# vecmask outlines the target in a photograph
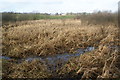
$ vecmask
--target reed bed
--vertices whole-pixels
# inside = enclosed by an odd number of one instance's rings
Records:
[[[81,48],[85,48],[89,46],[93,46],[97,48],[94,51],[83,54],[81,56],[74,58],[70,59],[65,65],[58,70],[56,70],[56,74],[53,75],[47,68],[46,66],[47,65],[42,62],[38,60],[33,61],[30,63],[26,62],[26,61],[20,64],[16,63],[15,60],[11,61],[9,61],[3,60],[3,77],[22,78],[52,78],[50,77],[67,78],[71,76],[71,78],[77,77],[75,78],[120,78],[120,66],[119,60],[120,58],[120,50],[119,52],[120,41],[119,36],[120,36],[119,32],[119,28],[114,25],[105,26],[99,25],[81,25],[81,21],[78,19],[79,20],[74,19],[68,20],[70,19],[62,20],[58,20],[60,19],[56,20],[42,20],[30,21],[18,22],[14,24],[10,24],[1,28],[3,35],[2,40],[2,44],[3,56],[6,56],[17,59],[21,58],[25,58],[33,56],[45,56],[59,54],[64,54],[65,52],[74,54],[76,49]]]

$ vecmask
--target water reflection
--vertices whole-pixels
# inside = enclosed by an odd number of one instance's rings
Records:
[[[31,62],[31,61],[36,59],[39,60],[40,60],[46,63],[46,66],[47,64],[49,69],[54,71],[54,69],[55,71],[57,67],[58,68],[63,65],[71,58],[79,56],[84,53],[87,52],[92,51],[96,48],[92,47],[88,47],[84,49],[82,48],[77,49],[75,53],[71,53],[70,55],[70,53],[58,54],[52,56],[40,57],[30,57],[23,60],[22,58],[21,61],[19,59],[18,62],[19,60],[21,64],[22,61],[26,61]],[[0,56],[0,60],[2,57],[2,59],[6,59],[7,60],[11,59],[11,58],[4,56]]]

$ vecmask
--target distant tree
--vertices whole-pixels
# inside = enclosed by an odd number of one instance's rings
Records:
[[[55,15],[60,15],[57,13],[55,13]]]

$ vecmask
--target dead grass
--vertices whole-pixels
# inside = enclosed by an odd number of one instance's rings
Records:
[[[31,56],[42,56],[58,54],[62,54],[65,52],[73,53],[77,48],[92,46],[98,47],[97,49],[91,52],[87,53],[84,54],[79,57],[74,58],[72,59],[67,63],[59,70],[57,70],[56,75],[52,75],[52,77],[67,78],[71,76],[73,79],[74,77],[81,78],[120,78],[120,66],[120,62],[119,64],[120,58],[120,53],[119,48],[120,44],[120,40],[119,36],[120,36],[119,32],[119,28],[116,27],[112,25],[107,26],[93,25],[88,25],[86,26],[78,24],[79,22],[80,24],[79,20],[73,21],[74,22],[68,20],[64,21],[60,20],[40,20],[36,21],[31,21],[20,23],[23,25],[18,25],[15,27],[3,28],[3,45],[2,50],[3,48],[3,54],[1,55],[17,58],[25,58]],[[40,78],[51,77],[51,74],[49,70],[48,71],[45,64],[44,64],[40,61],[34,61],[30,63],[26,62],[24,62],[20,64],[15,63],[15,59],[14,62],[8,61],[3,62],[3,66],[5,66],[3,69],[3,76],[6,77],[19,78]]]
[[[100,42],[98,49],[97,49],[92,52],[87,53],[82,55],[79,57],[71,59],[66,65],[59,70],[58,71],[59,76],[57,77],[64,77],[68,78],[70,75],[73,79],[75,77],[82,78],[120,78],[120,51],[119,42],[119,38],[117,35],[115,38],[115,35],[111,34],[110,36],[110,34],[102,40]],[[113,33],[115,34],[117,32]]]
[[[119,60],[120,58],[120,52],[119,52],[116,50],[109,49],[103,48],[99,53],[99,49],[96,50],[90,53],[85,53],[87,54],[82,55],[79,57],[71,59],[66,65],[59,70],[58,69],[58,73],[57,77],[69,78],[67,77],[71,76],[69,77],[73,78],[77,77],[82,78],[120,78],[120,66],[119,68],[120,64]],[[110,52],[104,52],[104,50],[108,51]]]
[[[11,61],[13,60],[7,61],[4,60],[3,63],[3,78],[47,78],[51,77],[51,73],[47,68],[44,62],[43,62],[39,60],[34,60],[31,62],[29,62],[25,61],[19,64],[14,61],[16,60]]]
[[[92,26],[83,26],[77,23],[80,23],[79,20],[73,20],[73,22],[69,20],[64,21],[64,22],[61,20],[40,20],[33,22],[35,21],[28,22],[24,25],[20,25],[16,27],[11,27],[6,30],[4,27],[3,32],[3,55],[7,56],[20,58],[27,57],[32,55],[37,56],[59,54],[57,53],[61,54],[65,52],[70,52],[70,53],[74,52],[74,50],[81,47],[94,46],[98,46],[98,45],[100,41],[101,40],[109,34],[107,33],[111,33],[114,32],[110,29],[117,29],[112,26],[106,27],[105,27],[90,25]],[[66,23],[65,24],[65,25],[62,24]]]

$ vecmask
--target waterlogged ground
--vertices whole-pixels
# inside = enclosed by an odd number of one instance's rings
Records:
[[[49,70],[51,70],[53,72],[58,69],[62,67],[67,61],[68,63],[68,59],[69,60],[72,58],[77,57],[84,53],[92,51],[96,48],[92,47],[88,47],[86,48],[81,48],[76,50],[75,53],[68,53],[58,54],[50,56],[50,55],[43,57],[36,57],[38,56],[31,57],[20,59],[18,59],[16,60],[18,64],[20,64],[24,61],[31,62],[36,59],[44,62],[44,64],[45,62]],[[11,58],[6,56],[0,56],[0,59],[10,60],[15,58]]]
[[[71,77],[72,78],[76,77],[80,79],[81,78],[85,78],[89,77],[90,78],[98,76],[98,78],[107,77],[105,76],[109,75],[101,71],[103,71],[107,72],[110,68],[111,74],[114,74],[113,77],[119,77],[119,70],[117,71],[116,69],[119,69],[119,63],[120,56],[119,52],[120,46],[116,45],[117,46],[112,46],[106,45],[104,46],[100,46],[97,48],[93,47],[81,48],[79,49],[74,53],[57,54],[53,56],[37,57],[30,57],[16,60],[16,59],[4,56],[1,56],[0,58],[3,59],[3,66],[4,64],[3,70],[5,74],[3,75],[4,77],[6,73],[6,76],[14,78],[34,78],[49,78],[54,77],[63,78],[67,78]],[[114,67],[109,67],[112,66]],[[103,75],[100,74],[102,73]],[[114,71],[115,68],[115,72]],[[102,69],[103,67],[103,70]]]
[[[79,20],[40,20],[36,21],[30,21],[21,23],[21,22],[15,26],[11,24],[0,29],[3,31],[2,49],[3,53],[0,57],[1,58],[3,67],[2,72],[2,76],[6,78],[6,77],[17,78],[50,78],[52,77],[65,78],[72,77],[70,78],[79,77],[79,79],[84,78],[116,78],[120,77],[120,42],[119,35],[120,37],[119,31],[120,31],[118,27],[114,25],[110,24],[109,26],[93,25],[81,25],[81,21]]]

